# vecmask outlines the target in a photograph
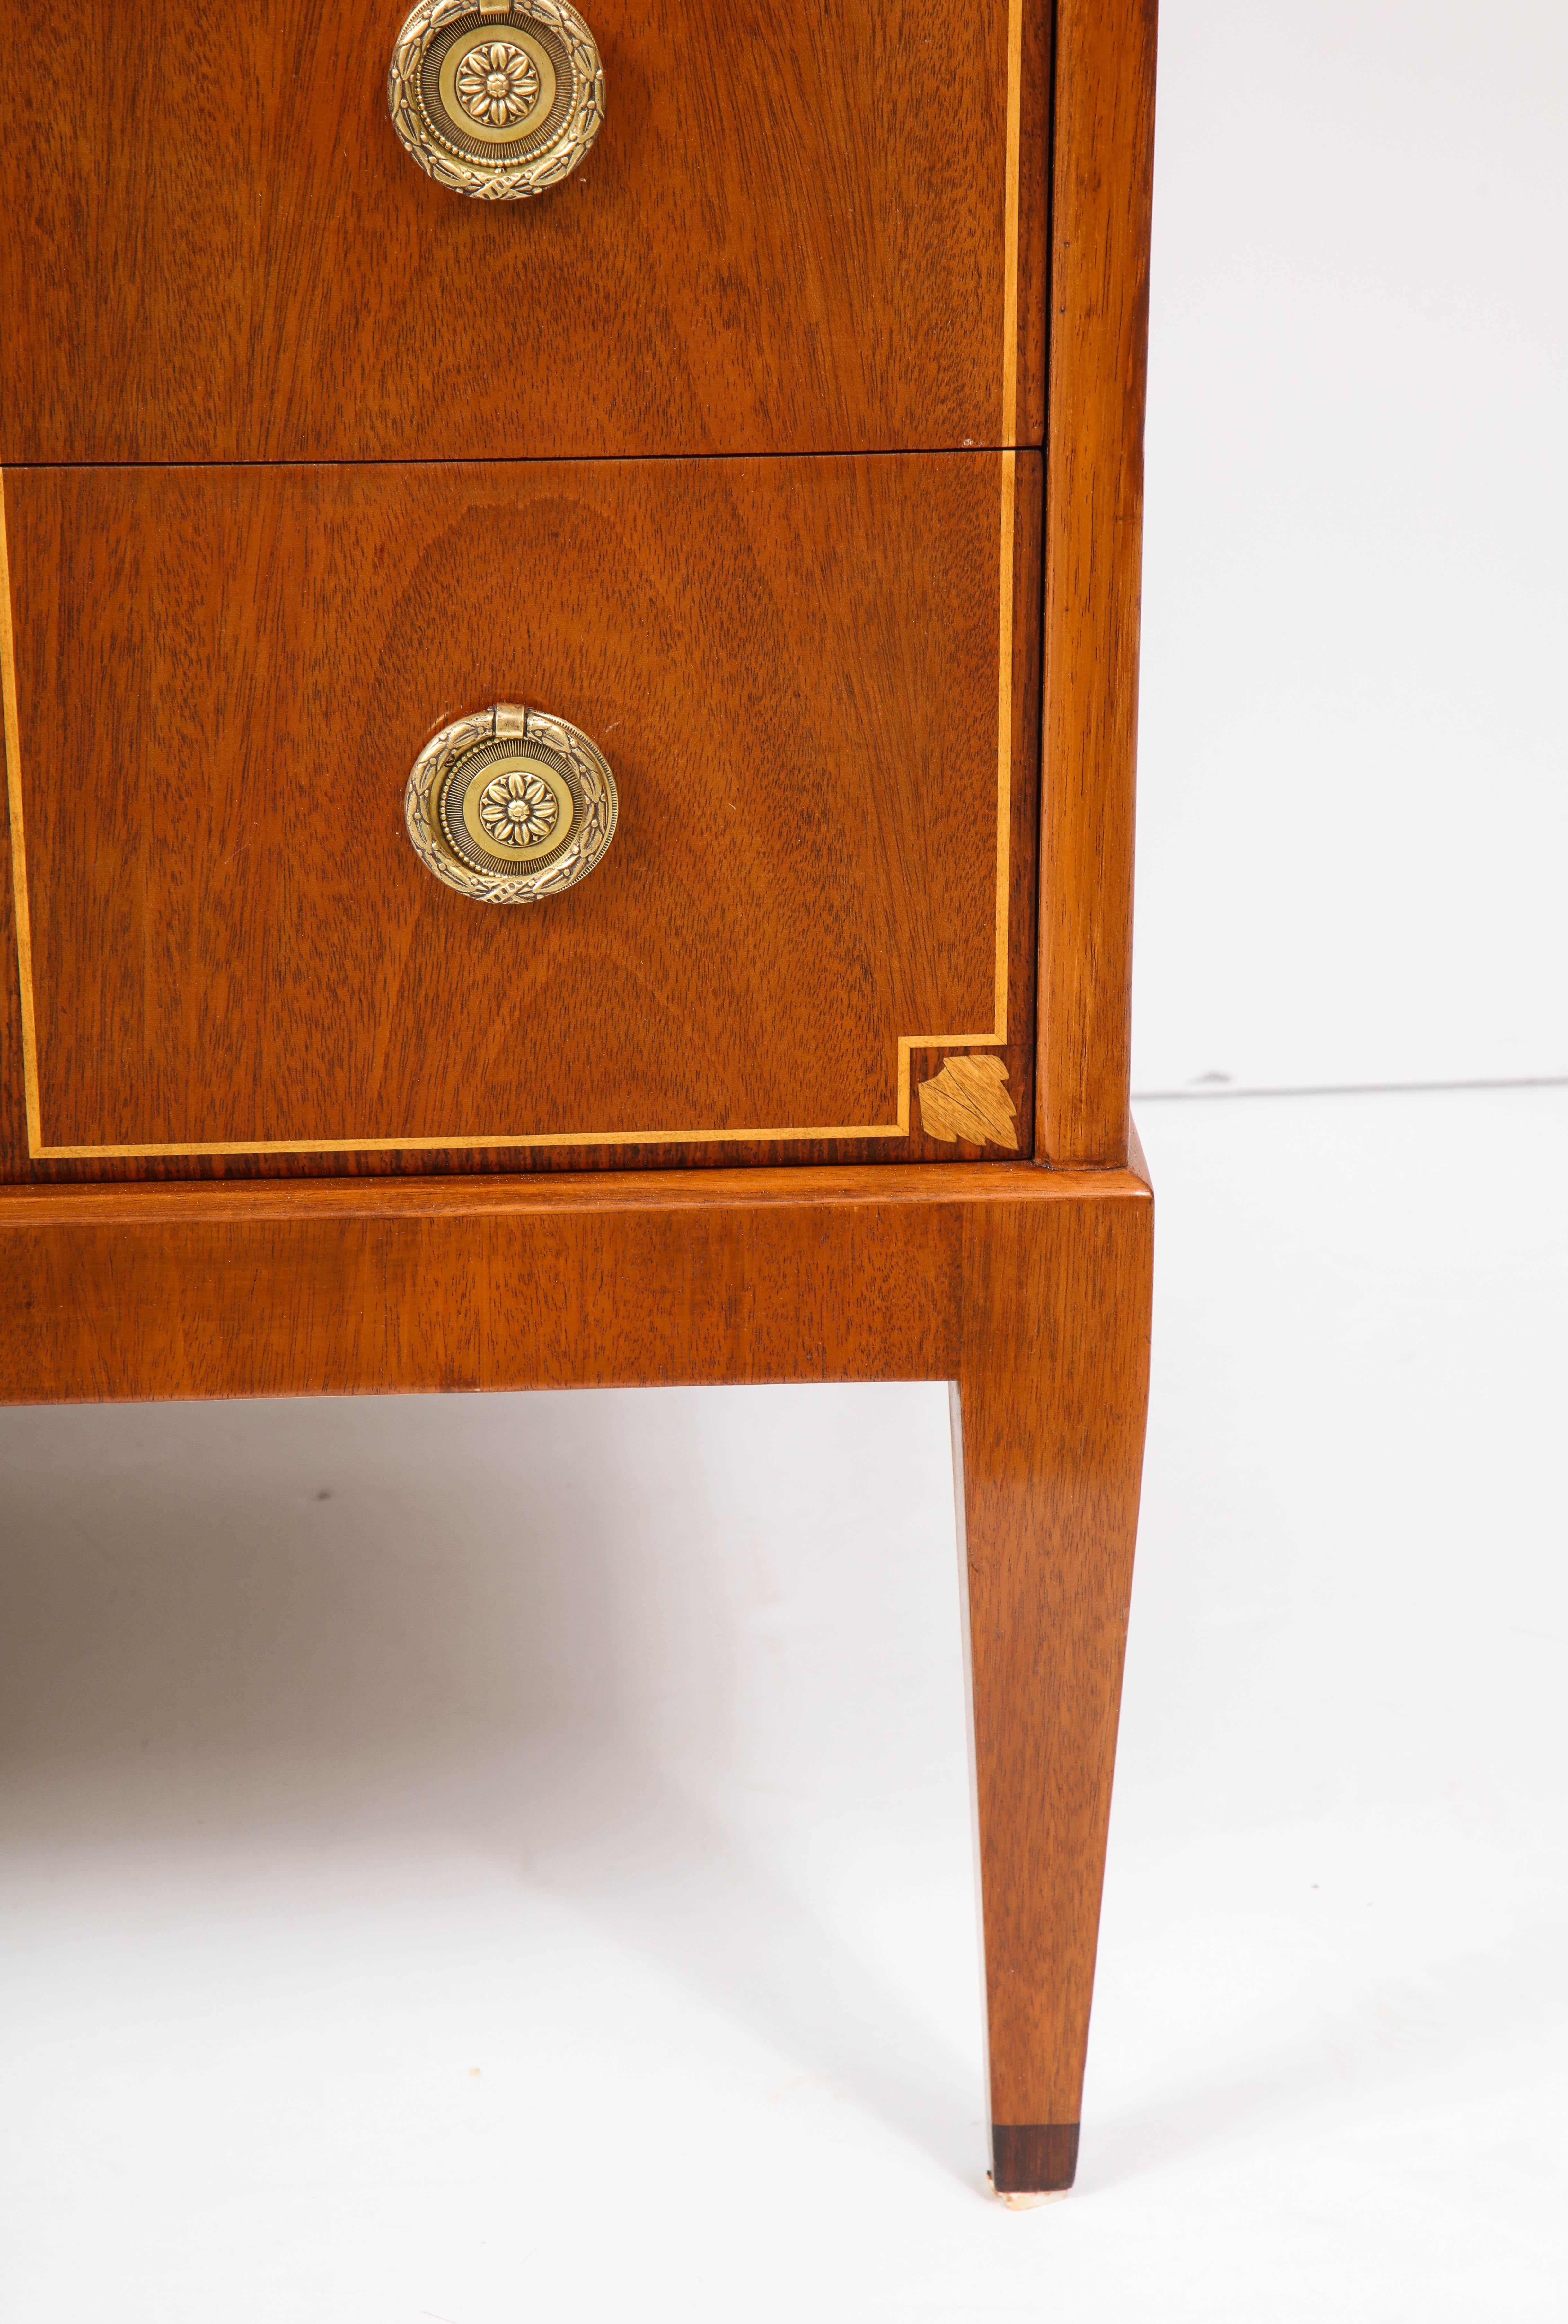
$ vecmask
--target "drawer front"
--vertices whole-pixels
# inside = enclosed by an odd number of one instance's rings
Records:
[[[394,134],[386,93],[401,0],[261,0],[217,16],[205,0],[79,0],[67,21],[38,0],[0,0],[12,71],[0,163],[0,462],[479,458],[1009,445],[1042,438],[1047,22],[1045,0],[594,0],[586,11],[604,61],[604,125],[574,172],[537,199],[469,199],[421,173]]]
[[[13,914],[4,1168],[14,1177],[968,1157],[1028,1148],[1038,715],[1039,463],[1035,454],[985,454],[568,464],[20,469],[5,478],[14,648],[5,694]],[[500,905],[431,875],[404,820],[408,777],[436,731],[499,702],[570,722],[604,755],[619,793],[619,823],[590,875],[537,901]]]

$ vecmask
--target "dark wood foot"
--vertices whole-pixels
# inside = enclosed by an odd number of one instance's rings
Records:
[[[992,2183],[997,2194],[1065,2192],[1072,2187],[1075,2176],[1080,2127],[1075,2122],[1068,2124],[992,2125]]]
[[[1147,1197],[1110,1203],[986,1206],[966,1222],[962,1360],[954,1398],[955,1465],[965,1562],[985,1969],[993,2185],[1001,2195],[1063,2191],[1074,2180],[1147,1409],[1153,1204]]]

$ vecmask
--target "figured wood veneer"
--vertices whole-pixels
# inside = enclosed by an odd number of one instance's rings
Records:
[[[11,1074],[13,1176],[30,1167],[343,1159],[453,1150],[482,1164],[507,1147],[559,1167],[601,1146],[622,1166],[659,1145],[929,1152],[909,1102],[915,1052],[993,1041],[1024,1092],[1029,1075],[1039,464],[1033,455],[956,454],[872,459],[12,471],[4,481],[15,607],[17,797],[24,838],[36,1086],[29,1139]],[[453,894],[421,866],[402,826],[407,771],[435,729],[493,700],[521,700],[573,721],[610,755],[623,803],[615,841],[588,881],[546,903],[504,909]]]
[[[386,71],[404,0],[259,0],[216,16],[208,0],[78,0],[64,21],[51,0],[0,0],[5,53],[14,60],[0,157],[0,461],[494,458],[936,447],[1041,441],[1048,12],[1024,0],[595,0],[590,13],[609,90],[605,125],[583,166],[554,192],[521,205],[468,200],[424,178],[399,144],[386,111]],[[53,51],[63,36],[87,76],[82,100],[64,101]]]

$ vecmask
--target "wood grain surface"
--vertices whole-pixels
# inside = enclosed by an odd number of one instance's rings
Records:
[[[588,12],[607,73],[608,117],[588,160],[552,194],[524,203],[477,202],[439,189],[402,152],[389,121],[384,85],[401,0],[262,0],[216,17],[206,0],[79,0],[65,21],[51,0],[0,0],[9,118],[0,150],[0,462],[546,456],[1038,445],[1043,429],[1048,6],[1038,0],[597,0]]]
[[[1119,1166],[1128,1156],[1133,845],[1157,0],[1059,0],[1057,17],[1045,624],[1043,839],[1036,1152],[1052,1164]]]
[[[964,1360],[964,1291],[970,1222],[1067,1208],[1147,1207],[1147,1186],[1130,1173],[1050,1173],[1027,1164],[964,1162],[942,1170],[913,1166],[284,1181],[249,1185],[5,1186],[0,1195],[0,1403],[749,1381],[955,1378]]]
[[[1105,1172],[1113,1200],[980,1205],[965,1213],[963,1336],[954,1396],[955,1459],[962,1471],[986,1987],[993,2177],[998,2192],[1052,2190],[1071,2183],[1075,2158],[1139,1493],[1148,1382],[1153,1209],[1140,1176]],[[1093,1173],[1060,1176],[1080,1188]]]
[[[921,1133],[909,1084],[941,1065],[939,1040],[987,1043],[1006,1007],[1010,1092],[1029,1120],[1038,659],[1038,456],[984,454],[767,461],[18,470],[5,478],[38,1089],[30,1159],[14,975],[6,1084],[8,1171],[515,1167],[766,1157],[961,1155]],[[619,831],[601,866],[568,893],[529,908],[481,905],[445,889],[417,860],[402,825],[407,771],[438,727],[498,699],[568,717],[607,751],[622,791]]]

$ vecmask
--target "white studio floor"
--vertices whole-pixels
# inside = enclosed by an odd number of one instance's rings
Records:
[[[20,2324],[514,2324],[514,2319],[981,2318],[1375,2320],[1562,2317],[1568,2308],[1565,1691],[1568,1090],[1151,1104],[1140,1119],[1161,1201],[1154,1416],[1078,2192],[1065,2203],[1015,2216],[983,2193],[976,1964],[945,1395],[940,1388],[727,1390],[0,1414],[0,2300]]]

